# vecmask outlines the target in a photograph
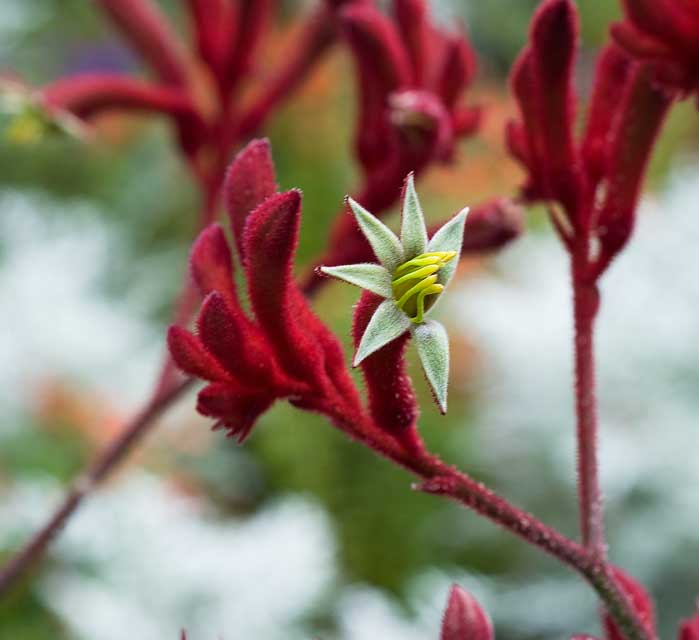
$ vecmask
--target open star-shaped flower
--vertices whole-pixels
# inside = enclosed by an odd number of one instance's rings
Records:
[[[361,230],[370,244],[380,264],[366,263],[320,268],[323,273],[360,287],[385,298],[375,311],[362,336],[353,364],[357,366],[366,358],[408,331],[413,335],[425,375],[442,413],[446,413],[449,364],[449,346],[446,331],[441,324],[426,317],[453,276],[459,258],[468,208],[463,209],[440,228],[432,237],[428,238],[424,217],[415,189],[413,175],[409,174],[406,180],[402,210],[401,234],[400,239],[383,223],[354,200],[348,197],[348,202]]]

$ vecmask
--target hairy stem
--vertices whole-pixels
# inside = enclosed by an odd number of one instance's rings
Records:
[[[587,256],[587,243],[582,243],[582,250],[575,251],[572,259],[573,301],[574,312],[575,390],[578,489],[578,496],[582,542],[599,559],[606,559],[602,499],[599,481],[597,454],[597,412],[595,386],[594,336],[595,321],[599,305],[599,294],[596,283],[586,278]]]
[[[182,381],[167,350],[162,365],[149,400],[140,412],[125,428],[98,456],[90,468],[78,477],[70,487],[63,501],[46,523],[5,566],[0,569],[0,596],[10,589],[21,576],[42,557],[51,542],[86,497],[130,452],[150,432],[157,420],[194,381],[189,379]],[[190,277],[186,274],[173,317],[175,324],[185,325],[196,308],[197,294]],[[218,183],[202,175],[199,179],[204,199],[199,222],[200,229],[209,224],[215,215],[219,189]]]
[[[653,640],[626,593],[621,589],[614,579],[607,561],[592,550],[568,538],[558,531],[542,522],[534,516],[516,506],[467,474],[445,463],[425,450],[422,445],[407,449],[396,440],[370,423],[359,425],[348,425],[340,414],[332,421],[348,434],[394,463],[401,466],[422,480],[414,488],[420,491],[445,497],[463,505],[556,559],[579,573],[595,590],[609,614],[628,640]]]
[[[48,521],[16,555],[0,571],[0,596],[6,593],[26,571],[40,559],[51,542],[85,498],[133,448],[139,442],[152,424],[192,385],[193,381],[189,379],[182,381],[178,381],[167,389],[155,393],[144,409],[128,424],[120,436],[110,444],[97,458],[92,466],[75,480],[59,507]]]

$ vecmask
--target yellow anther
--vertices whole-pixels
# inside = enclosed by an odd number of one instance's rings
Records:
[[[424,314],[436,300],[437,296],[443,291],[443,285],[437,282],[438,278],[437,272],[456,256],[456,252],[430,252],[418,256],[402,264],[395,270],[392,285],[394,298],[398,307],[405,312],[414,323],[418,324],[423,322]]]

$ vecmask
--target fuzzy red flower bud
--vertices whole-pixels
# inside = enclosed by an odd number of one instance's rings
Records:
[[[380,428],[398,437],[404,436],[406,431],[415,427],[419,411],[411,381],[407,371],[405,359],[405,351],[410,335],[406,333],[362,361],[360,365],[365,380],[371,414],[374,421]],[[372,293],[364,291],[354,311],[352,332],[355,348],[359,346],[361,339],[372,316],[383,299]]]
[[[699,610],[695,615],[690,618],[681,621],[678,636],[678,640],[699,640]]]
[[[393,9],[400,32],[411,62],[412,70],[412,82],[417,86],[421,86],[425,79],[425,68],[428,55],[429,39],[429,25],[427,20],[428,8],[425,0],[394,0]]]
[[[245,259],[245,248],[243,242],[243,233],[248,215],[262,202],[277,191],[277,187],[273,162],[271,157],[269,141],[265,139],[251,141],[235,158],[226,173],[223,190],[224,203],[229,216],[235,242],[241,258]]]
[[[648,67],[638,66],[631,72],[619,110],[618,121],[613,142],[609,145],[609,151],[604,203],[599,212],[597,229],[602,249],[602,260],[600,268],[604,268],[623,247],[631,234],[635,221],[635,212],[642,179],[656,138],[671,103],[670,97],[651,83]]]
[[[190,269],[195,282],[204,296],[216,291],[224,298],[231,307],[237,306],[237,296],[233,279],[232,256],[223,229],[217,224],[212,224],[201,232],[194,244],[190,256]]]
[[[462,249],[462,255],[493,251],[501,248],[520,236],[524,230],[524,209],[507,198],[497,198],[473,208],[466,221]]]
[[[301,194],[296,190],[270,196],[250,216],[246,225],[244,237],[246,275],[252,308],[258,321],[268,340],[272,344],[283,368],[294,377],[310,380],[320,385],[325,384],[324,360],[323,351],[306,322],[308,314],[312,313],[307,307],[300,305],[293,291],[292,259],[297,242],[301,208]]]
[[[229,72],[236,81],[241,75],[245,74],[250,70],[254,57],[266,28],[272,17],[275,4],[274,0],[239,0],[237,31],[235,38],[235,44],[230,62]]]
[[[579,161],[574,147],[572,134],[575,115],[575,98],[573,92],[572,77],[578,34],[577,14],[571,0],[547,0],[538,9],[532,21],[529,46],[523,51],[513,69],[512,86],[522,111],[526,149],[519,152],[531,162],[533,187],[543,198],[560,200],[571,214],[577,209],[580,184],[578,172]]]
[[[520,55],[511,75],[512,88],[520,109],[521,120],[509,123],[506,134],[508,147],[513,156],[527,168],[528,176],[523,192],[527,199],[546,201],[552,213],[552,220],[568,250],[584,258],[585,278],[596,279],[625,245],[632,231],[640,186],[652,148],[672,98],[654,83],[649,66],[636,63],[619,46],[611,45],[603,50],[598,61],[585,133],[579,143],[574,139],[575,101],[572,78],[578,31],[575,6],[571,0],[545,0],[533,18],[529,44]]]
[[[163,113],[178,116],[194,114],[194,108],[188,95],[180,89],[149,84],[129,77],[116,74],[84,74],[60,79],[42,89],[41,94],[44,101],[48,106],[69,111],[79,118],[86,118],[108,109],[138,110]]]
[[[613,44],[604,48],[598,58],[593,85],[593,92],[590,104],[587,124],[582,146],[582,151],[585,167],[592,180],[596,182],[608,172],[610,144],[614,121],[618,113],[618,106],[621,102],[629,75],[632,70],[632,62],[628,55],[617,46]]]
[[[312,311],[293,280],[293,259],[296,248],[301,209],[301,197],[298,191],[275,193],[275,177],[267,141],[254,141],[237,156],[227,174],[226,200],[234,233],[243,227],[243,239],[235,238],[241,249],[252,313],[250,317],[241,307],[234,284],[232,256],[222,228],[215,224],[205,229],[195,243],[191,255],[192,276],[206,298],[199,313],[196,336],[177,326],[169,329],[168,342],[173,360],[183,372],[211,382],[198,394],[198,412],[216,419],[216,425],[242,441],[250,432],[257,418],[277,399],[284,398],[301,408],[323,412],[342,428],[363,422],[361,402],[346,366],[342,349],[337,339]]]
[[[193,21],[196,48],[201,58],[211,69],[220,88],[225,91],[231,81],[231,75],[229,71],[237,24],[237,3],[233,3],[226,0],[188,0],[190,11]]]
[[[162,81],[167,84],[184,85],[186,80],[185,54],[165,15],[149,0],[99,0],[97,1],[134,48],[154,70]]]
[[[699,68],[696,62],[699,57],[699,4],[694,0],[679,2],[672,0],[624,0],[623,5],[626,16],[626,20],[612,26],[612,34],[616,41],[633,57],[651,64],[655,80],[661,83],[669,89],[685,94],[699,90]]]
[[[453,585],[450,591],[448,602],[443,618],[440,640],[493,640],[494,636],[492,624],[488,615],[473,596],[457,585]]]

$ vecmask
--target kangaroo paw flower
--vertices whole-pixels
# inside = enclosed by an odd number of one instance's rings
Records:
[[[406,333],[410,333],[417,345],[418,354],[426,377],[440,410],[446,413],[449,363],[448,337],[442,324],[426,318],[453,276],[461,250],[465,223],[468,209],[460,211],[429,238],[411,173],[406,179],[403,200],[400,239],[380,220],[349,197],[347,202],[362,232],[370,244],[379,263],[364,263],[320,268],[322,273],[360,287],[385,299],[378,306],[369,320],[359,342],[353,364],[357,367],[368,357]]]

